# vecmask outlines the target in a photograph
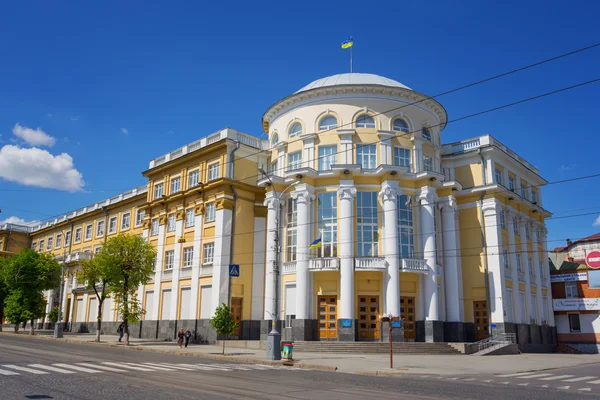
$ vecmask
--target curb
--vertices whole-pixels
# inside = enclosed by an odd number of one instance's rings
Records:
[[[425,376],[440,375],[438,374],[419,373],[392,371],[377,371],[363,370],[359,370],[354,372],[354,374],[357,374],[371,376]]]
[[[18,336],[30,339],[37,339],[53,341],[60,341],[70,343],[93,345],[137,351],[146,351],[163,354],[187,356],[215,360],[241,362],[250,364],[273,365],[286,366],[312,370],[330,371],[335,372],[338,368],[335,366],[329,366],[306,364],[287,361],[263,360],[252,358],[231,356],[181,351],[173,351],[149,348],[132,345],[128,346],[102,342],[85,341],[74,339],[64,338],[60,339],[44,335],[16,334],[12,332],[0,332],[0,335],[5,335]]]

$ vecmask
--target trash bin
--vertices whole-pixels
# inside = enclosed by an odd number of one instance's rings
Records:
[[[283,345],[283,351],[282,360],[285,361],[292,361],[293,359],[293,343],[289,342],[285,342],[281,345]]]

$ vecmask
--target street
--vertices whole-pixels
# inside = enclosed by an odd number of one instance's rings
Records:
[[[237,363],[100,346],[34,339],[4,334],[0,336],[0,399],[109,399],[116,398],[139,399],[167,398],[190,399],[227,399],[236,398],[259,399],[363,399],[367,398],[388,399],[458,398],[463,399],[568,399],[589,398],[600,385],[589,382],[590,391],[579,391],[584,380],[564,384],[561,379],[573,379],[570,375],[600,379],[600,364],[548,372],[542,377],[559,376],[554,380],[519,379],[519,376],[504,377],[468,376],[445,377],[431,376],[412,376],[380,377],[341,373],[293,369],[289,367]]]

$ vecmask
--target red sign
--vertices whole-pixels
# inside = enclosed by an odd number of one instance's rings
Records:
[[[587,254],[586,258],[586,262],[588,266],[594,269],[599,269],[600,267],[600,251],[592,251]]]

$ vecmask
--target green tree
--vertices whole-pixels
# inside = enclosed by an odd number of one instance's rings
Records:
[[[47,316],[48,321],[52,323],[52,324],[56,324],[60,318],[60,314],[61,314],[58,307],[55,307],[51,309]]]
[[[2,332],[2,321],[4,317],[4,305],[5,299],[8,293],[3,277],[4,277],[6,262],[7,262],[5,258],[0,258],[0,332]]]
[[[233,316],[232,316],[230,307],[223,303],[217,308],[213,317],[210,321],[211,326],[216,329],[218,335],[222,337],[223,347],[222,353],[225,354],[225,342],[224,338],[229,336],[233,334],[238,325],[234,320]]]
[[[91,259],[82,261],[80,265],[80,269],[77,275],[77,281],[86,284],[86,288],[94,290],[98,302],[97,321],[96,342],[100,342],[100,340],[104,300],[109,297],[107,293],[107,285],[114,276],[109,263],[102,262],[98,262],[99,258],[96,257]]]
[[[124,324],[125,332],[125,344],[129,345],[129,333],[128,326],[129,322],[137,322],[145,312],[137,298],[137,289],[140,284],[148,284],[154,271],[156,251],[144,238],[136,235],[121,234],[107,240],[103,247],[94,257],[95,268],[102,272],[101,276],[105,278],[107,288],[113,295]]]

